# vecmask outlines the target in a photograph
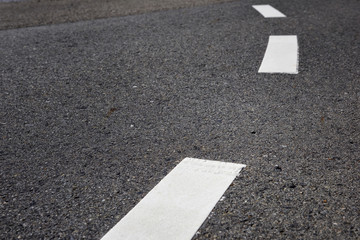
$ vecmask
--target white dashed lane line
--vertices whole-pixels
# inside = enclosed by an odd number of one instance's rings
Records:
[[[263,60],[259,69],[259,73],[279,73],[298,74],[298,43],[296,35],[287,35],[285,36],[270,36],[266,51]]]
[[[205,220],[226,190],[245,165],[241,164],[230,163],[189,158],[185,158],[163,179],[119,222],[101,239],[104,240],[127,239],[149,239],[164,240],[173,239],[190,240]]]
[[[226,190],[245,165],[239,164],[213,161],[191,158],[185,158],[164,178],[122,219],[102,238],[102,240],[133,239],[143,239],[166,240],[170,239],[179,240],[190,240],[195,234]],[[270,36],[267,48],[258,73],[290,73],[294,74],[298,73],[298,44],[296,35],[291,35],[287,36]],[[269,5],[252,5],[258,11],[266,18],[286,17],[284,14]]]
[[[254,8],[261,14],[266,18],[277,18],[286,17],[285,15],[276,9],[274,8],[270,5],[253,5],[253,9]]]

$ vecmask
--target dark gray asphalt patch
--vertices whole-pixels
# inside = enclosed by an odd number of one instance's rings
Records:
[[[30,1],[28,0],[0,0],[0,2],[17,2],[26,1]]]
[[[271,5],[281,10],[288,16],[287,21],[262,18],[251,6],[255,2],[249,1],[110,19],[4,31],[0,31],[1,85],[1,204],[1,238],[46,239],[50,238],[87,239],[100,238],[117,222],[183,158],[193,157],[242,163],[248,166],[233,183],[194,239],[315,239],[359,239],[359,118],[359,85],[358,1],[348,1],[346,5],[341,1],[326,1],[273,1]],[[299,75],[263,74],[257,73],[270,34],[298,34],[300,50]]]
[[[24,1],[6,1],[0,4],[0,29],[7,29],[46,25],[73,22],[96,19],[131,15],[170,9],[174,9],[198,6],[207,5],[217,3],[233,1],[234,0],[145,0],[108,0],[104,1],[94,0],[28,0]]]

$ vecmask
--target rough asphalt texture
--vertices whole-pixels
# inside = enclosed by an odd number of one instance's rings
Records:
[[[360,177],[360,121],[359,2],[355,0],[300,0],[292,1],[270,0],[270,4],[287,15],[287,19],[265,19],[250,6],[264,2],[244,0],[236,2],[93,21],[0,31],[1,112],[1,155],[0,180],[1,212],[0,239],[99,239],[132,208],[183,158],[191,157],[240,163],[248,165],[235,180],[193,239],[360,239],[359,201]],[[299,75],[257,74],[270,35],[298,34],[300,50]]]
[[[10,2],[0,4],[0,29],[7,29],[23,27],[35,26],[53,24],[72,22],[95,19],[129,15],[134,14],[146,13],[146,12],[197,6],[222,2],[229,2],[234,0],[105,0],[24,0],[20,2]]]

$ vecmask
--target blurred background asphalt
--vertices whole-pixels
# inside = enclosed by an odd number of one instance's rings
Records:
[[[4,29],[24,27],[44,25],[79,21],[86,20],[123,16],[134,14],[139,14],[147,12],[198,6],[215,3],[228,2],[232,0],[145,0],[106,0],[102,1],[96,0],[20,0],[16,1],[8,0],[2,0],[3,3],[0,4],[0,29]]]

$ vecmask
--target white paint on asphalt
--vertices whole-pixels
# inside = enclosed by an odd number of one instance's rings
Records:
[[[287,35],[285,36],[270,36],[266,51],[263,60],[259,69],[259,73],[281,73],[298,74],[298,43],[296,35]]]
[[[173,239],[190,240],[207,217],[215,205],[220,199],[228,187],[245,165],[241,164],[230,163],[189,158],[185,158],[140,201],[133,209],[102,238],[102,240],[131,239],[137,239],[141,240],[145,239],[164,240]]]
[[[253,5],[252,7],[254,8],[261,14],[266,18],[277,18],[286,17],[285,15],[278,10],[274,8],[270,5]]]

